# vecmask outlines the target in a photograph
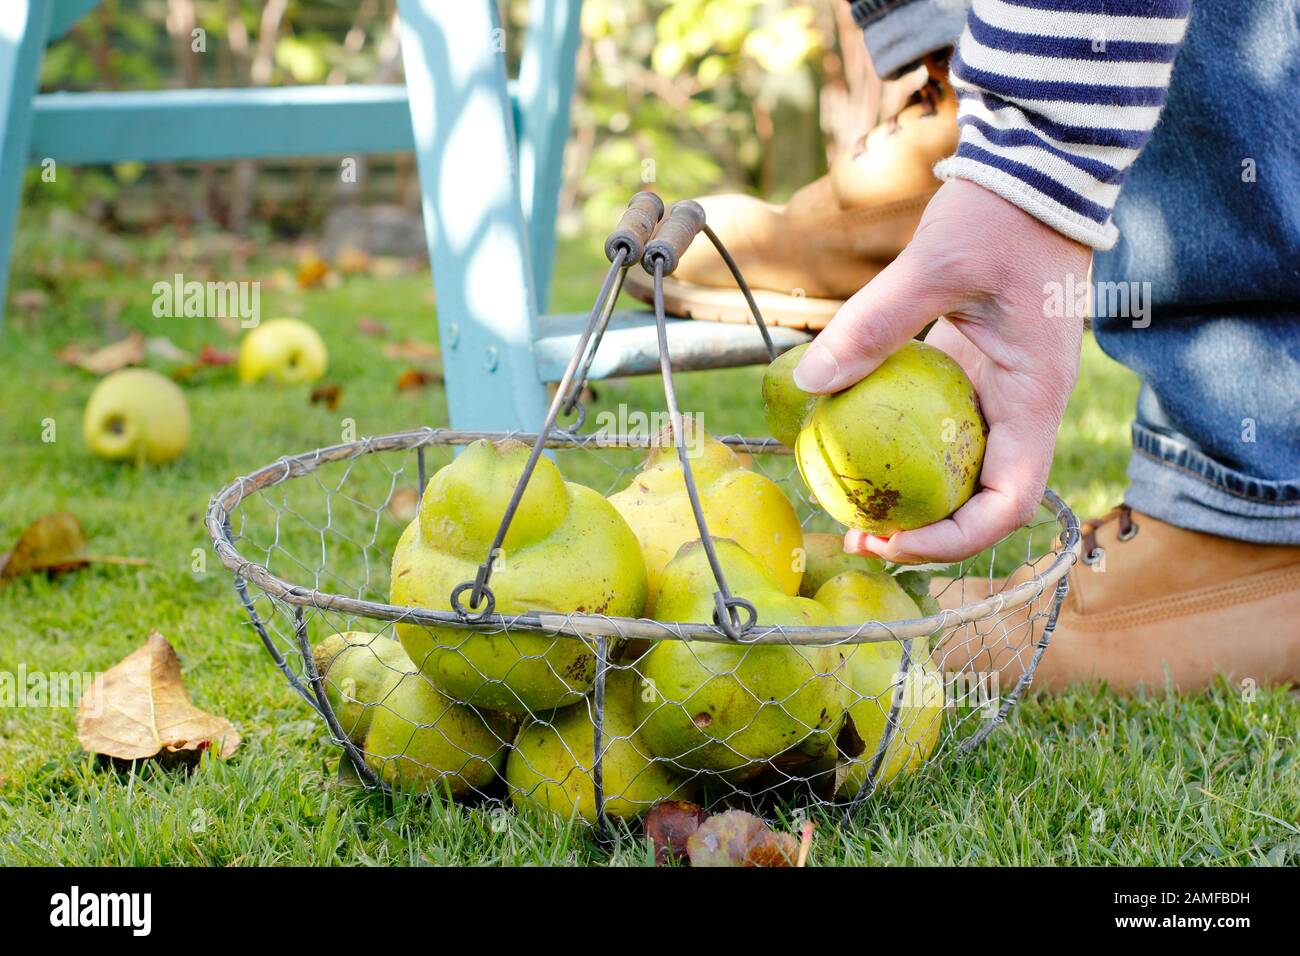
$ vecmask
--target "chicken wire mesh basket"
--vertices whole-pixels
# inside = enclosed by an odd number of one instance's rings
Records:
[[[210,503],[205,524],[253,627],[286,680],[320,716],[365,785],[464,800],[497,800],[598,824],[641,817],[662,799],[687,799],[709,806],[787,800],[852,809],[894,780],[972,749],[1002,723],[1025,692],[1048,645],[1079,547],[1079,528],[1070,509],[1049,490],[1033,522],[974,559],[927,573],[861,563],[910,608],[898,619],[828,624],[783,614],[794,590],[812,591],[813,535],[843,533],[809,496],[790,451],[774,440],[727,436],[691,448],[673,390],[660,294],[655,302],[670,427],[660,434],[579,433],[583,417],[576,401],[627,267],[644,253],[658,285],[676,256],[649,263],[654,243],[676,224],[659,206],[636,229],[611,236],[611,269],[543,426],[536,434],[423,429],[341,444],[281,459],[230,483]],[[792,529],[782,538],[796,576],[778,595],[750,602],[757,577],[720,569],[740,546],[706,528],[697,468],[707,446],[790,510]],[[676,451],[680,466],[679,510],[701,531],[648,586],[640,546],[606,498],[634,491],[646,458]],[[669,241],[679,252],[700,230],[710,235],[748,297],[742,278],[701,217]],[[491,469],[505,453],[528,459],[507,489]],[[456,483],[452,462],[487,455],[486,471]],[[558,415],[577,409],[577,425],[559,429]]]

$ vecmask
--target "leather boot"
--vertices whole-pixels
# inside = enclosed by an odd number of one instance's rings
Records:
[[[946,80],[946,61],[930,59],[928,79],[899,113],[872,129],[856,152],[838,157],[826,175],[797,191],[785,205],[773,205],[745,195],[720,195],[698,199],[706,211],[706,219],[739,264],[767,323],[811,330],[823,329],[844,301],[880,272],[911,239],[925,206],[940,184],[931,171],[934,164],[954,152],[957,143],[956,98]],[[665,305],[669,314],[719,321],[752,322],[751,312],[712,243],[702,238],[693,243],[672,275],[665,278]],[[640,268],[629,270],[625,287],[635,297],[649,303],[653,294],[651,277]]]
[[[1083,560],[1069,574],[1070,587],[1049,645],[1037,668],[1033,686],[1056,690],[1075,683],[1103,680],[1113,689],[1162,691],[1168,687],[1187,692],[1204,689],[1220,674],[1241,686],[1300,683],[1300,547],[1254,544],[1183,529],[1121,506],[1102,518],[1083,523]],[[1036,601],[1032,614],[1019,610],[994,623],[985,621],[958,631],[943,645],[943,669],[999,670],[1002,692],[1009,690],[1029,660],[1033,643],[1041,637],[1050,594]],[[953,607],[1019,583],[1032,572],[1026,569],[1002,581],[935,581],[932,588],[941,605]]]

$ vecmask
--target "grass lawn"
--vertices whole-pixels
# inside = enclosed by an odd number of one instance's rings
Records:
[[[175,466],[143,471],[93,459],[81,436],[81,410],[96,380],[55,360],[54,352],[76,340],[110,341],[135,328],[195,351],[206,342],[229,350],[236,340],[209,320],[153,318],[151,285],[180,271],[188,278],[229,277],[223,251],[165,236],[131,241],[107,262],[93,245],[46,237],[29,222],[23,234],[0,355],[0,551],[32,520],[52,510],[73,510],[85,524],[95,552],[146,557],[145,568],[99,566],[57,578],[27,577],[0,590],[0,671],[100,672],[140,645],[150,628],[160,629],[176,646],[194,703],[235,721],[245,739],[233,760],[207,760],[194,772],[166,770],[149,761],[129,771],[101,767],[77,748],[71,708],[0,708],[0,864],[455,864],[646,863],[646,845],[627,833],[605,846],[584,831],[516,814],[502,827],[490,807],[446,806],[361,792],[336,780],[338,756],[318,722],[275,671],[235,601],[229,576],[210,555],[201,517],[211,494],[228,480],[280,456],[338,442],[347,418],[361,436],[447,422],[444,396],[437,386],[399,395],[394,382],[407,364],[384,357],[385,343],[435,336],[427,273],[348,277],[334,288],[297,289],[289,260],[252,262],[247,273],[263,278],[262,315],[296,314],[313,322],[331,346],[330,380],[343,386],[338,410],[308,403],[308,389],[241,388],[229,372],[204,372],[185,385],[196,425],[191,448]],[[1262,690],[1251,700],[1227,685],[1205,696],[1125,699],[1094,687],[1055,697],[1034,696],[971,758],[945,762],[873,799],[850,827],[828,817],[813,843],[812,864],[1294,864],[1300,861],[1300,699],[1288,692]],[[1122,493],[1135,380],[1087,342],[1081,382],[1062,430],[1051,484],[1084,516],[1106,510]],[[703,412],[713,431],[761,434],[756,368],[679,376],[682,408]],[[557,308],[586,309],[603,262],[591,246],[564,247],[555,292]],[[652,412],[662,407],[657,379],[600,383],[594,411],[623,403]],[[355,322],[364,314],[388,325],[387,338],[359,336]],[[56,441],[42,442],[46,419],[56,423]],[[194,571],[195,548],[208,555],[206,570]]]

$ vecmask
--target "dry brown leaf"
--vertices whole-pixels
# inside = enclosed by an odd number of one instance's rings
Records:
[[[793,867],[799,857],[800,843],[793,835],[773,831],[759,818],[743,810],[730,810],[707,818],[687,840],[687,852],[693,867]]]
[[[73,344],[56,353],[56,358],[67,364],[101,376],[126,367],[143,363],[145,356],[144,336],[138,331],[131,333],[125,338],[109,345],[94,350],[82,344]]]
[[[800,843],[793,835],[767,830],[749,845],[741,865],[745,867],[794,867],[799,853]]]
[[[361,248],[347,244],[342,244],[335,255],[335,267],[341,273],[347,275],[364,273],[369,270],[371,261],[368,253]]]
[[[55,573],[79,569],[92,562],[140,565],[148,563],[142,559],[95,555],[88,553],[88,538],[78,518],[70,513],[62,512],[45,515],[35,520],[24,530],[10,553],[0,557],[0,584],[20,575],[40,572]]]
[[[644,826],[646,836],[650,839],[655,850],[656,867],[666,865],[670,860],[686,858],[688,841],[708,816],[701,807],[691,802],[678,800],[665,800],[654,805],[647,815]]]
[[[25,289],[14,293],[12,299],[13,303],[16,308],[31,312],[36,312],[48,305],[49,297],[44,291],[37,289]]]
[[[411,271],[405,259],[392,256],[375,256],[370,260],[368,272],[372,277],[382,279],[390,279],[399,277]]]
[[[359,332],[364,335],[372,337],[385,337],[388,333],[388,329],[386,325],[370,316],[361,316],[357,321],[356,326]]]
[[[441,353],[437,346],[417,340],[408,339],[385,346],[383,353],[387,358],[400,361],[422,363],[434,363],[440,361]]]
[[[127,760],[145,759],[166,752],[200,751],[211,748],[223,757],[231,756],[242,738],[229,721],[193,707],[184,685],[178,659],[172,646],[157,630],[152,630],[145,644],[109,670],[83,695],[77,710],[77,737],[86,752]]]
[[[309,397],[310,404],[323,404],[331,411],[336,410],[341,399],[342,389],[337,383],[323,383],[313,388]]]
[[[238,356],[234,352],[220,350],[210,345],[205,344],[200,350],[198,357],[198,363],[202,366],[225,366],[233,364]]]
[[[321,285],[330,273],[330,266],[314,254],[308,254],[299,261],[296,273],[296,280],[299,287],[305,289]]]
[[[191,362],[192,358],[189,353],[175,345],[170,339],[164,336],[156,336],[145,341],[144,346],[147,354],[164,361],[175,362]]]
[[[420,498],[418,490],[411,488],[401,488],[394,491],[388,503],[388,508],[395,518],[403,522],[408,522],[414,519],[418,512]]]
[[[802,829],[796,864],[797,867],[802,868],[806,866],[815,827],[813,820],[805,820]]]
[[[435,371],[428,371],[416,368],[408,368],[397,379],[397,390],[401,392],[412,391],[443,380],[442,374]]]

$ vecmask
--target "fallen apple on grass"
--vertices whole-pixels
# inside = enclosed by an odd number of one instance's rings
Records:
[[[240,381],[250,385],[264,380],[281,385],[314,383],[324,375],[328,362],[328,355],[325,344],[316,330],[306,323],[293,318],[276,318],[260,324],[245,335],[240,347],[238,369]]]
[[[191,433],[191,420],[186,396],[175,383],[157,372],[142,368],[127,368],[109,374],[94,389],[86,406],[83,419],[83,433],[88,446],[95,455],[108,460],[155,464],[165,464],[178,458],[188,445]]]

